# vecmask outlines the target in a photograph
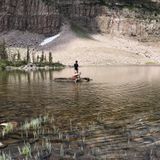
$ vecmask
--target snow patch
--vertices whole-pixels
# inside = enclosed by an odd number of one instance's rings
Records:
[[[42,46],[43,46],[51,42],[57,38],[62,34],[60,33],[54,36],[50,37],[49,37],[43,40],[43,42],[39,45]]]

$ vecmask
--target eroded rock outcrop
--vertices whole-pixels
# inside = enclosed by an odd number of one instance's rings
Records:
[[[47,34],[54,34],[58,32],[60,28],[60,24],[61,22],[59,13],[56,10],[54,6],[48,6],[43,3],[39,0],[1,0],[0,3],[0,31],[6,31],[14,29],[21,30],[25,31],[26,30],[33,32]]]
[[[141,0],[143,1],[132,0],[126,1],[128,0],[103,0],[106,2],[102,4],[97,1],[90,3],[80,3],[80,5],[73,4],[73,8],[70,12],[70,18],[73,22],[88,28],[92,31],[94,32],[98,31],[115,35],[122,35],[129,36],[137,38],[142,41],[155,40],[160,39],[160,1],[158,0],[153,1],[149,0]]]
[[[100,29],[102,32],[106,32],[112,34],[121,35],[125,35],[138,38],[139,40],[144,41],[159,39],[160,37],[160,14],[158,14],[155,12],[147,11],[139,9],[139,10],[133,9],[135,10],[130,10],[129,8],[117,9],[116,11],[112,9],[104,8],[103,15],[97,17],[96,24],[97,22]]]
[[[111,34],[131,36],[139,39],[140,40],[151,40],[160,39],[160,0],[144,0],[140,1],[136,0],[58,0],[54,3],[52,5],[48,5],[42,2],[42,0],[0,0],[0,31],[11,30],[11,29],[26,30],[33,32],[45,34],[45,35],[54,34],[58,32],[63,22],[62,18],[67,18],[70,22],[75,23],[84,27],[93,32],[103,32]]]

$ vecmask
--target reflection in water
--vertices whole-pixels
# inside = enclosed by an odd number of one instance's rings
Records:
[[[26,118],[31,117],[35,117],[40,114],[44,114],[46,112],[52,113],[58,120],[60,125],[61,125],[70,119],[74,119],[74,123],[87,123],[93,120],[97,120],[98,113],[103,121],[99,122],[100,128],[95,129],[95,133],[96,137],[91,138],[88,143],[93,143],[96,145],[100,145],[105,155],[108,151],[106,147],[110,147],[112,142],[112,151],[122,150],[122,145],[126,146],[130,143],[133,145],[144,145],[138,141],[138,139],[144,137],[150,139],[158,140],[160,137],[158,134],[160,130],[159,121],[160,123],[160,86],[159,88],[160,80],[160,67],[136,67],[131,66],[129,67],[97,67],[81,68],[82,76],[92,78],[94,81],[87,83],[80,83],[78,84],[62,82],[64,83],[53,82],[55,77],[70,77],[73,73],[73,69],[67,69],[55,72],[51,71],[25,72],[0,72],[0,122],[8,120],[13,120],[22,121]]]
[[[94,80],[90,83],[83,83],[79,84],[69,83],[56,83],[52,80],[56,77],[68,77],[72,75],[72,69],[67,69],[59,72],[47,71],[29,72],[31,73],[19,72],[10,72],[12,73],[2,72],[0,74],[0,95],[1,113],[10,117],[11,118],[17,118],[10,112],[6,112],[6,108],[7,109],[15,110],[23,112],[23,108],[29,112],[32,110],[39,114],[44,109],[49,106],[54,113],[54,107],[58,108],[62,115],[64,110],[68,112],[68,113],[75,110],[73,117],[79,117],[84,118],[84,114],[88,113],[88,116],[94,116],[98,112],[112,116],[114,112],[116,115],[114,116],[123,116],[119,111],[124,111],[124,114],[131,113],[126,115],[128,118],[133,116],[134,113],[135,112],[145,113],[149,109],[150,111],[157,108],[159,104],[158,100],[160,91],[158,86],[159,82],[160,69],[157,67],[101,67],[96,68],[92,67],[90,68],[81,68],[81,72],[82,72],[84,76],[92,78]],[[81,115],[81,113],[83,110],[85,113]],[[130,113],[130,110],[135,111]]]

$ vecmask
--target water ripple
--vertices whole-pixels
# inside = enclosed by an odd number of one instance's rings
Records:
[[[74,119],[74,123],[88,123],[92,121],[96,121],[96,127],[89,129],[94,134],[86,138],[86,143],[91,147],[93,154],[102,159],[130,159],[130,157],[134,157],[134,159],[142,159],[148,156],[146,146],[150,147],[153,144],[159,144],[160,138],[159,131],[160,133],[160,101],[159,103],[160,95],[160,74],[153,74],[154,72],[159,73],[160,68],[145,68],[129,67],[124,69],[124,67],[116,68],[109,68],[87,68],[82,68],[83,74],[93,79],[93,82],[81,84],[67,83],[55,83],[52,78],[68,73],[70,70],[68,69],[62,72],[49,72],[41,73],[37,72],[29,74],[21,73],[2,75],[7,77],[0,78],[0,122],[7,119],[20,121],[20,122],[29,117],[34,117],[45,112],[52,113],[59,121],[60,126],[70,119]]]

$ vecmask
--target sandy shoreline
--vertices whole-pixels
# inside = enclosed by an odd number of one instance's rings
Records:
[[[133,65],[156,64],[160,64],[160,42],[152,42],[144,43],[133,40],[128,38],[120,37],[115,37],[111,35],[99,34],[95,35],[91,35],[91,39],[79,37],[71,30],[69,26],[64,26],[59,37],[55,40],[44,46],[38,46],[43,41],[45,37],[41,35],[32,34],[27,32],[12,31],[11,33],[0,34],[0,40],[5,39],[8,45],[8,50],[10,54],[14,54],[20,51],[22,59],[26,55],[26,51],[25,44],[31,46],[30,49],[31,56],[37,57],[37,55],[41,55],[43,50],[47,59],[50,51],[53,57],[53,61],[57,62],[58,61],[66,65],[72,65],[76,59],[82,66],[103,65]],[[21,41],[22,46],[19,46]]]

